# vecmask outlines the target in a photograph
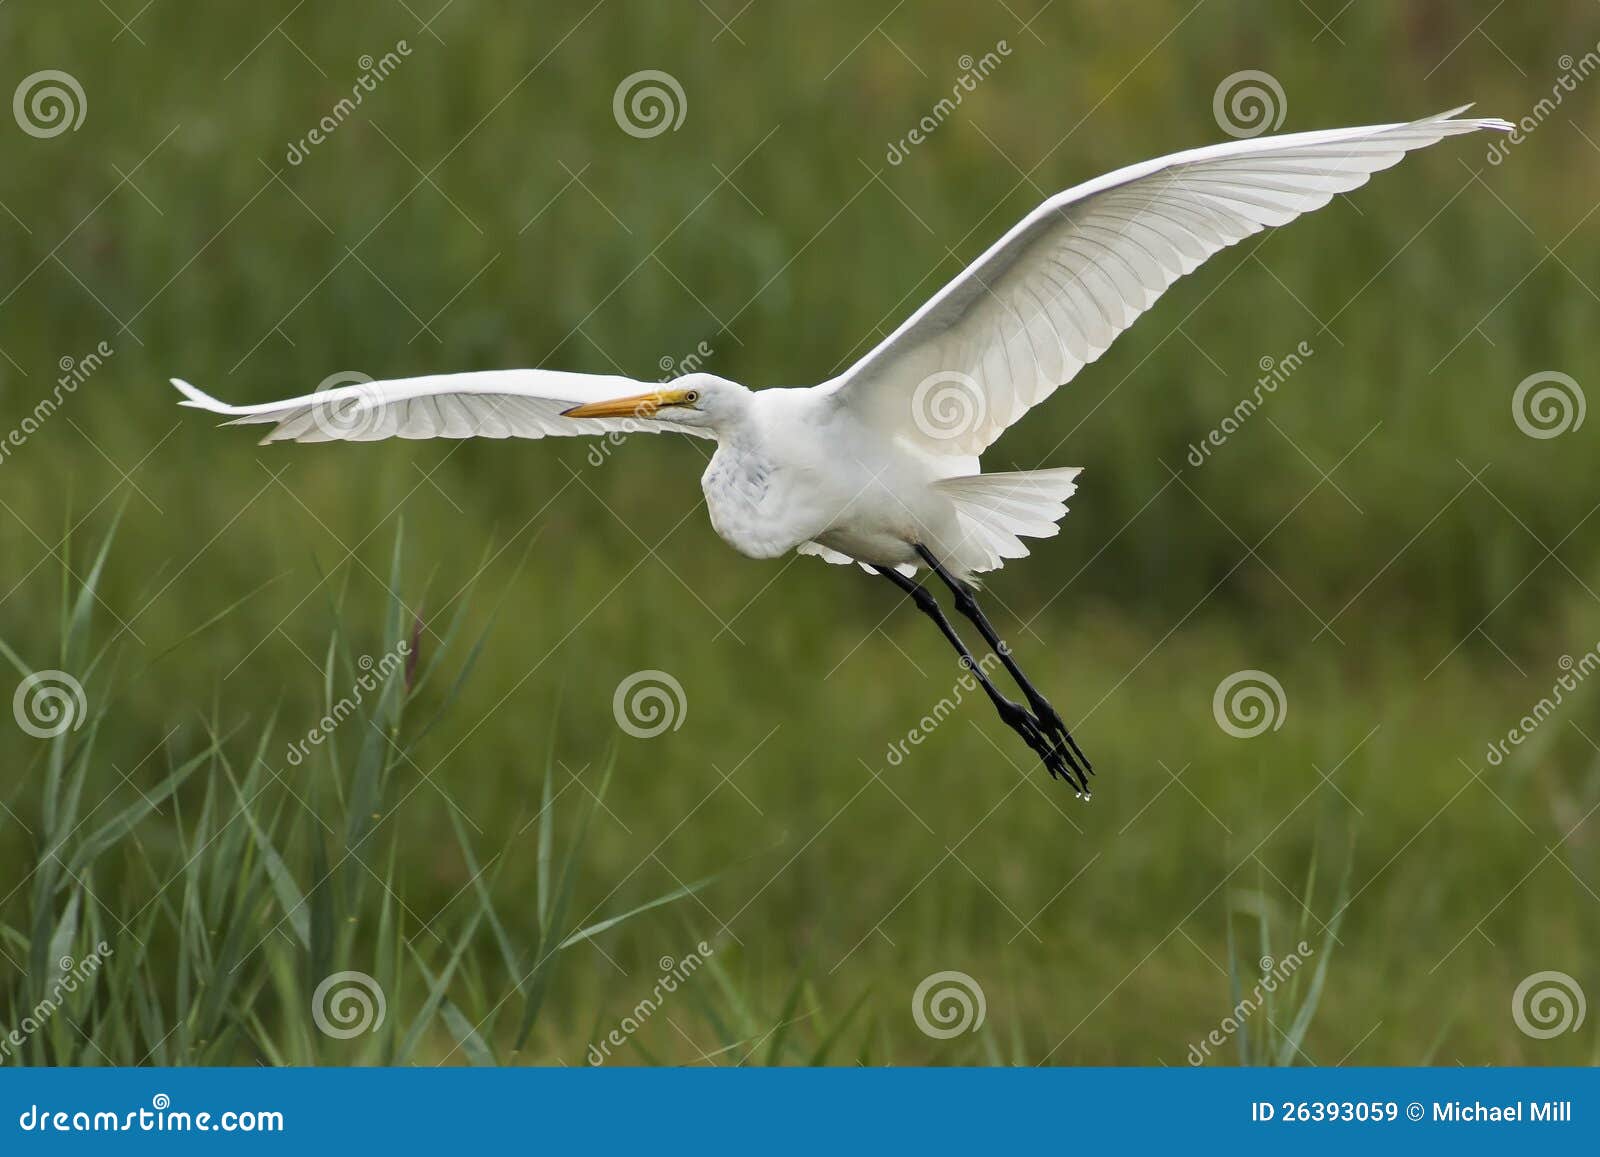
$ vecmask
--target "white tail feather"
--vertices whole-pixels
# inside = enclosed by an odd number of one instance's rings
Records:
[[[1059,532],[1058,522],[1069,511],[1064,501],[1075,494],[1080,467],[950,477],[933,485],[955,504],[964,539],[956,548],[955,565],[964,571],[975,572],[997,569],[1007,559],[1025,557],[1029,552],[1021,538],[1050,538]]]

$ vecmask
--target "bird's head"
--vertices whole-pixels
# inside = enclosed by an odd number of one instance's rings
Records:
[[[629,418],[670,422],[676,425],[708,428],[715,431],[728,428],[744,413],[750,394],[747,388],[735,382],[707,373],[693,373],[676,378],[657,390],[610,400],[580,405],[564,411],[562,416],[570,418]]]

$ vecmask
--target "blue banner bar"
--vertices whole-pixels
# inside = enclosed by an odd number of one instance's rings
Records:
[[[1451,1153],[1504,1152],[1507,1142],[1551,1152],[1593,1148],[1600,1137],[1600,1070],[1586,1069],[1060,1069],[606,1069],[125,1069],[0,1071],[0,1153],[25,1153],[64,1148],[138,1152],[187,1146],[349,1154],[353,1146],[400,1145],[406,1153],[437,1145],[459,1149],[506,1143],[522,1151],[568,1146],[628,1152],[808,1152],[820,1147],[873,1153],[979,1151],[1026,1145],[1031,1152],[1081,1149],[1095,1145],[1182,1146],[1238,1143],[1292,1147],[1293,1153],[1375,1153],[1448,1145]]]

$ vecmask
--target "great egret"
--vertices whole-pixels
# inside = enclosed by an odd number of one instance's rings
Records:
[[[274,424],[262,442],[486,437],[495,438],[667,430],[718,442],[702,480],[710,520],[722,539],[747,557],[772,558],[795,550],[882,574],[934,621],[1009,725],[1027,742],[1051,772],[1087,795],[1090,766],[1055,709],[1027,679],[975,600],[971,577],[1029,553],[1021,538],[1054,536],[1076,486],[1077,468],[982,474],[978,457],[1003,431],[1096,358],[1178,278],[1227,246],[1327,203],[1417,149],[1458,133],[1512,128],[1500,119],[1460,119],[1465,107],[1420,121],[1236,140],[1133,165],[1048,198],[846,372],[817,386],[756,391],[709,373],[691,373],[662,386],[621,377],[531,369],[459,373],[356,383],[278,402],[233,407],[175,379],[187,405],[234,418],[230,424]],[[997,689],[915,573],[924,566],[937,576],[1022,689],[1027,708]]]

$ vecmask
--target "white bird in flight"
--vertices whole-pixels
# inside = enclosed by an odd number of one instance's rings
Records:
[[[662,385],[616,376],[529,369],[471,372],[363,382],[266,404],[230,406],[175,378],[187,405],[233,418],[229,424],[272,424],[263,442],[545,436],[661,431],[713,439],[718,445],[701,480],[710,519],[718,535],[745,556],[767,559],[797,551],[884,575],[935,621],[994,704],[1050,771],[1087,796],[1092,768],[1051,703],[1029,682],[975,600],[971,578],[1029,553],[1021,539],[1055,536],[1080,468],[983,473],[979,457],[1006,429],[1099,356],[1176,280],[1212,255],[1267,227],[1282,225],[1448,135],[1512,128],[1503,120],[1463,118],[1464,108],[1414,122],[1235,140],[1132,165],[1052,196],[1028,215],[852,367],[818,386],[754,390],[709,373],[686,374]],[[956,608],[994,649],[1028,700],[1025,707],[999,691],[915,573],[925,566],[952,590]]]

